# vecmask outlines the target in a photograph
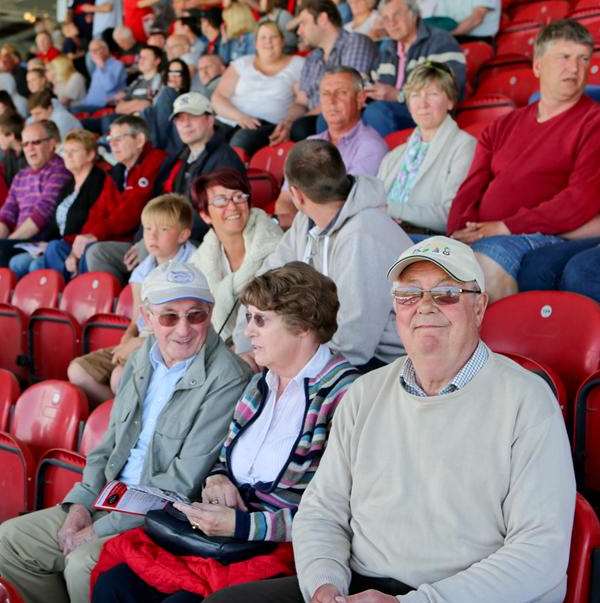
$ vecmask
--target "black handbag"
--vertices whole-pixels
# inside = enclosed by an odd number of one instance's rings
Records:
[[[147,534],[158,544],[166,550],[176,555],[192,555],[215,559],[224,564],[228,564],[271,552],[275,548],[277,543],[272,542],[239,540],[234,538],[208,536],[199,530],[193,529],[186,516],[169,503],[165,509],[149,511],[146,515],[144,528]]]

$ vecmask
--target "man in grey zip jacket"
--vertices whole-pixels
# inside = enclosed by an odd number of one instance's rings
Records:
[[[294,203],[299,211],[290,227],[275,250],[268,256],[259,270],[259,274],[295,260],[304,261],[335,281],[341,306],[338,315],[338,329],[330,343],[332,349],[342,354],[357,367],[367,370],[389,363],[404,352],[395,327],[395,318],[389,284],[384,276],[386,268],[401,252],[412,244],[408,236],[387,214],[384,188],[380,180],[365,176],[352,177],[347,174],[340,153],[334,145],[324,140],[305,140],[295,145],[287,159],[285,171]],[[252,364],[252,352],[249,343],[242,335],[245,309],[241,307],[234,335],[235,350]]]
[[[94,510],[94,503],[102,488],[114,479],[132,485],[139,484],[177,492],[191,498],[199,496],[203,479],[216,461],[236,404],[250,378],[248,367],[229,351],[209,324],[214,301],[204,275],[191,264],[172,262],[160,266],[148,275],[142,286],[143,317],[154,333],[126,364],[112,410],[108,429],[101,443],[88,455],[82,479],[67,495],[62,504],[7,521],[0,528],[0,574],[16,584],[27,603],[87,603],[89,599],[89,579],[103,543],[114,534],[143,524],[142,516]]]

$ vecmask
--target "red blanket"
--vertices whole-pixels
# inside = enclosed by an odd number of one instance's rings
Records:
[[[143,528],[137,528],[126,532],[106,542],[102,549],[99,560],[91,574],[91,587],[92,591],[100,574],[126,562],[132,571],[148,584],[161,592],[168,594],[184,590],[204,596],[229,586],[273,577],[294,575],[295,571],[291,543],[281,543],[270,553],[257,556],[247,560],[224,565],[215,560],[194,556],[176,556],[161,548],[144,532]]]

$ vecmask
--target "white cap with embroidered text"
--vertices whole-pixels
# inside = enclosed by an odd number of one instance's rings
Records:
[[[459,241],[443,236],[435,236],[426,239],[406,249],[388,271],[388,279],[392,282],[396,280],[407,266],[420,261],[429,261],[437,265],[457,281],[464,282],[475,281],[479,287],[480,291],[485,291],[485,279],[483,271],[472,250],[469,246]]]
[[[173,110],[169,119],[173,119],[176,114],[183,113],[188,113],[197,116],[208,114],[214,114],[214,110],[208,98],[199,92],[188,92],[177,97],[173,104]]]
[[[141,293],[142,302],[147,302],[154,305],[185,299],[193,299],[213,304],[214,298],[210,291],[207,280],[203,273],[193,264],[175,261],[171,261],[160,265],[147,275],[142,284]]]

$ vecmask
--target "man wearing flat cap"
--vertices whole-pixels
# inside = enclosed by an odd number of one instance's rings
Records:
[[[319,470],[304,495],[292,529],[297,576],[235,587],[208,597],[204,603],[306,602],[317,603],[473,603],[563,602],[575,500],[575,485],[567,434],[558,404],[545,381],[491,350],[478,337],[487,301],[483,271],[469,246],[445,237],[432,237],[405,250],[390,270],[397,328],[408,355],[355,380],[334,417],[332,431]]]
[[[171,262],[157,267],[141,285],[142,314],[154,333],[127,363],[113,406],[108,430],[99,446],[88,455],[82,481],[74,486],[61,505],[9,520],[0,526],[0,574],[14,583],[28,603],[89,602],[89,576],[104,541],[118,533],[143,523],[141,516],[94,511],[94,502],[105,484],[116,479],[131,485],[140,484],[177,492],[191,498],[200,491],[203,479],[216,460],[236,403],[250,378],[248,367],[229,351],[209,324],[214,301],[204,275],[190,263]]]

